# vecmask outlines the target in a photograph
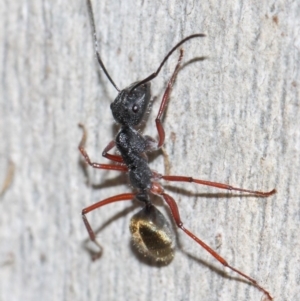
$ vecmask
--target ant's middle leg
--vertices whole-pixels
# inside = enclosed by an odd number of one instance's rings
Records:
[[[180,55],[177,64],[170,80],[164,93],[160,107],[155,121],[159,137],[159,142],[158,140],[157,148],[159,148],[163,145],[165,138],[165,134],[161,121],[162,116],[165,111],[168,101],[172,86],[173,86],[176,76],[178,72],[183,55],[183,51],[184,50],[180,49]]]
[[[215,182],[208,181],[199,179],[195,179],[191,177],[181,176],[166,175],[162,175],[153,171],[153,175],[155,179],[163,179],[167,181],[183,182],[187,182],[199,184],[207,186],[215,187],[221,189],[231,190],[252,194],[257,196],[266,197],[270,196],[276,193],[276,189],[274,189],[268,192],[264,192],[245,189],[231,186],[231,185]]]
[[[87,136],[87,132],[85,128],[82,124],[79,124],[79,125],[83,130],[83,135],[78,147],[87,164],[88,164],[94,168],[101,169],[109,170],[113,170],[127,172],[128,170],[128,168],[123,164],[118,165],[108,164],[102,164],[94,162],[91,161],[84,147],[86,142]],[[106,147],[108,148],[111,144],[111,143]],[[113,145],[109,148],[111,148],[115,145]],[[115,160],[115,161],[120,162],[120,161]],[[110,155],[113,156],[115,155]]]

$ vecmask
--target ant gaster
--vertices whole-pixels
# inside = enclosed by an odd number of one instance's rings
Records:
[[[136,82],[122,90],[118,88],[109,75],[101,59],[98,49],[98,43],[91,1],[87,0],[87,4],[93,33],[95,52],[98,62],[108,79],[119,93],[111,106],[113,118],[122,126],[115,139],[110,142],[104,150],[102,156],[119,164],[102,164],[92,162],[84,148],[87,135],[85,128],[80,124],[83,130],[83,136],[79,145],[79,149],[86,162],[94,168],[119,171],[128,173],[131,186],[135,189],[135,193],[126,193],[110,197],[83,209],[82,217],[90,238],[99,248],[99,252],[95,258],[101,257],[102,248],[96,239],[95,234],[86,218],[86,214],[105,205],[121,201],[136,199],[145,205],[143,209],[132,217],[130,227],[134,244],[139,252],[145,256],[153,259],[158,262],[169,263],[174,257],[174,241],[172,232],[168,223],[163,215],[151,202],[150,195],[153,194],[161,196],[169,206],[176,225],[201,246],[223,265],[245,278],[266,294],[268,298],[272,299],[270,293],[256,282],[257,281],[227,263],[228,262],[201,240],[183,226],[176,202],[169,194],[165,193],[159,182],[161,179],[169,181],[190,182],[230,190],[248,193],[261,197],[267,197],[276,193],[275,189],[269,192],[262,192],[243,189],[220,183],[207,181],[184,176],[162,175],[150,169],[145,153],[159,149],[164,143],[165,135],[161,120],[162,116],[165,111],[171,89],[180,66],[183,54],[181,49],[177,64],[165,91],[156,120],[156,125],[159,137],[158,142],[149,136],[143,136],[135,129],[141,122],[150,104],[151,93],[150,88],[150,81],[158,75],[162,67],[172,53],[184,43],[193,38],[205,37],[205,34],[195,34],[187,37],[174,46],[164,59],[157,70],[142,81]],[[107,153],[115,146],[121,155],[115,155]]]

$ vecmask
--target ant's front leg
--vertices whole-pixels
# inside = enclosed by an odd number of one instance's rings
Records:
[[[94,168],[100,169],[111,170],[122,171],[127,172],[128,170],[128,168],[124,165],[103,164],[102,164],[94,162],[91,161],[84,147],[86,142],[87,136],[87,132],[84,126],[85,125],[79,124],[79,128],[80,126],[83,130],[83,135],[78,147],[87,164],[88,164]]]
[[[113,139],[106,147],[103,151],[102,156],[110,160],[121,163],[125,163],[124,162],[121,156],[117,155],[108,154],[108,150],[109,152],[114,146],[115,148],[115,142]]]
[[[161,121],[162,116],[165,111],[168,101],[172,86],[173,86],[176,76],[180,67],[180,65],[183,55],[183,51],[184,50],[180,49],[180,55],[177,64],[170,80],[164,93],[160,107],[158,114],[155,121],[159,137],[159,142],[158,140],[157,148],[159,148],[163,145],[165,138],[165,134]]]

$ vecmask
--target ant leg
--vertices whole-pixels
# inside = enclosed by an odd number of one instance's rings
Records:
[[[112,170],[128,172],[128,168],[123,164],[124,165],[103,164],[97,163],[90,160],[89,156],[84,148],[85,143],[87,138],[87,133],[85,127],[81,124],[78,125],[83,129],[83,134],[82,139],[78,147],[87,164],[88,164],[94,168],[101,169]],[[108,147],[110,145],[109,143]]]
[[[168,101],[172,86],[173,86],[176,76],[178,72],[183,55],[183,51],[184,50],[180,49],[180,55],[177,64],[170,80],[164,93],[160,107],[158,114],[155,121],[159,137],[157,148],[159,148],[163,145],[165,138],[165,133],[161,122],[161,118],[163,114],[165,111]]]
[[[96,236],[91,226],[86,217],[87,213],[92,211],[105,205],[119,201],[132,200],[135,196],[135,194],[131,193],[125,193],[123,194],[117,195],[103,200],[96,203],[82,210],[82,215],[83,221],[88,232],[90,238],[92,242],[94,242],[99,248],[99,252],[98,252],[93,256],[93,260],[95,260],[101,257],[103,248],[102,247],[98,242],[96,239]]]
[[[5,193],[8,189],[12,183],[14,178],[15,168],[15,163],[14,165],[13,161],[9,160],[8,167],[5,178],[0,191],[0,197],[5,194]]]
[[[189,182],[203,185],[215,187],[217,188],[231,190],[253,194],[257,196],[266,197],[270,196],[276,193],[276,189],[274,189],[268,192],[254,191],[235,187],[225,184],[197,179],[191,178],[193,177],[177,176],[171,176],[163,175],[153,172],[153,173],[156,178],[163,179],[169,181],[185,182]]]
[[[169,195],[162,192],[161,194],[167,203],[170,208],[173,217],[177,226],[181,229],[190,237],[195,241],[208,252],[217,260],[223,265],[228,268],[250,281],[250,282],[264,293],[270,299],[268,300],[273,300],[273,299],[268,291],[258,284],[257,281],[242,272],[235,268],[229,265],[225,259],[223,258],[216,252],[191,232],[184,227],[182,221],[181,221],[179,212],[178,207],[174,199]]]
[[[115,142],[113,139],[105,148],[103,151],[102,156],[110,160],[121,163],[124,163],[122,157],[118,155],[116,155],[108,154],[108,150],[109,152],[114,146],[115,148]]]

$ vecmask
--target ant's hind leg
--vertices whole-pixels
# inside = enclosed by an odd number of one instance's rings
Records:
[[[95,260],[101,257],[103,250],[103,249],[100,243],[96,240],[96,236],[86,216],[86,214],[105,205],[116,202],[120,201],[131,200],[135,197],[135,194],[131,193],[125,193],[123,194],[117,195],[103,200],[96,203],[82,210],[82,218],[88,233],[91,240],[91,241],[95,243],[99,249],[99,251],[97,252],[93,252],[93,260]]]
[[[273,300],[273,299],[270,293],[264,288],[260,285],[259,285],[257,281],[244,273],[241,271],[228,264],[226,260],[222,257],[210,247],[206,244],[199,238],[183,226],[183,222],[181,220],[179,212],[178,207],[174,199],[169,195],[163,192],[159,193],[164,199],[168,205],[170,209],[175,222],[179,228],[183,231],[191,238],[203,248],[208,252],[218,261],[224,266],[230,269],[234,272],[245,278],[249,281],[260,290],[267,296],[269,300]]]

